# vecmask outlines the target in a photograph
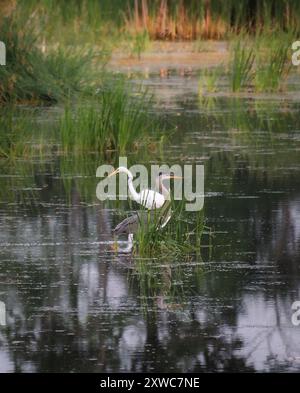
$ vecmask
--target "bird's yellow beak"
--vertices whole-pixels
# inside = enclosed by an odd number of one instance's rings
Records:
[[[110,173],[107,177],[110,177],[115,175],[119,173],[119,168],[117,168],[117,169]]]
[[[170,175],[169,178],[172,179],[183,179],[183,177],[182,176]]]

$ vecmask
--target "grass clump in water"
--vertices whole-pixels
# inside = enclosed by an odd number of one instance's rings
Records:
[[[231,90],[234,92],[240,91],[244,87],[250,84],[253,76],[252,69],[254,63],[255,57],[254,49],[251,46],[247,45],[240,40],[239,40],[233,44],[230,63],[230,69],[229,73]]]
[[[280,90],[283,82],[287,77],[291,68],[291,63],[288,62],[289,54],[289,46],[286,42],[292,41],[287,37],[281,34],[280,39],[270,37],[267,33],[256,36],[254,41],[249,37],[240,39],[234,43],[231,49],[230,71],[229,72],[230,84],[232,92],[238,92],[244,88],[247,88],[257,92],[274,92]]]
[[[101,87],[97,95],[90,101],[80,105],[76,112],[72,111],[70,107],[66,107],[64,114],[60,122],[61,145],[64,152],[82,153],[85,152],[104,152],[108,150],[115,150],[122,154],[128,149],[137,148],[146,134],[148,137],[155,129],[155,123],[149,114],[149,108],[152,103],[152,97],[145,91],[128,86],[122,79]]]
[[[149,216],[148,220],[142,221],[136,236],[136,241],[134,247],[134,253],[141,257],[153,257],[161,255],[165,257],[175,257],[188,258],[192,255],[200,255],[201,241],[203,234],[207,233],[206,230],[209,229],[205,226],[204,211],[202,210],[189,214],[184,211],[184,200],[177,203],[172,202],[172,211],[170,220],[164,228],[160,228],[160,213],[154,213],[154,218]]]
[[[258,52],[260,54],[257,58],[256,72],[254,80],[255,90],[259,92],[272,92],[280,90],[282,86],[282,83],[287,76],[291,68],[291,62],[288,64],[289,45],[282,41],[280,42],[276,42],[276,45],[271,45],[271,49],[264,51],[262,50]]]
[[[194,213],[190,215],[184,212],[184,203],[180,202],[174,207],[174,211],[170,220],[164,228],[158,228],[159,221],[151,220],[150,224],[147,223],[141,226],[136,235],[133,252],[134,258],[134,265],[132,279],[137,281],[140,292],[141,301],[147,307],[150,293],[151,298],[156,301],[159,308],[180,309],[180,303],[185,293],[192,289],[189,287],[185,287],[184,281],[186,274],[193,275],[196,287],[201,280],[204,270],[204,266],[201,253],[202,249],[202,240],[205,235],[209,234],[209,251],[211,251],[211,234],[210,229],[205,226],[204,214],[203,210]]]
[[[220,78],[222,74],[222,70],[223,66],[218,66],[220,67],[216,67],[209,69],[204,70],[204,71],[200,77],[199,82],[199,93],[200,95],[204,93],[205,92],[212,93],[217,91]]]

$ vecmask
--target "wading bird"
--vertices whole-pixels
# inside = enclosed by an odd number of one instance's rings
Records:
[[[131,195],[135,201],[148,209],[148,210],[142,210],[125,219],[114,228],[113,232],[115,235],[126,234],[128,235],[129,246],[127,247],[126,252],[131,251],[133,243],[133,236],[138,230],[141,227],[147,228],[151,225],[155,225],[155,229],[161,229],[169,222],[172,213],[171,210],[170,191],[164,186],[163,181],[170,179],[182,179],[182,177],[173,175],[175,173],[165,174],[160,172],[156,180],[156,186],[159,191],[155,191],[148,189],[144,189],[139,193],[134,189],[133,182],[133,175],[126,167],[119,167],[108,176],[109,177],[117,174],[118,173],[126,173],[128,177],[128,186]]]
[[[128,185],[129,191],[134,201],[140,204],[148,209],[158,209],[162,207],[166,201],[170,199],[170,194],[168,189],[163,185],[163,181],[169,179],[181,179],[181,177],[173,175],[175,173],[165,174],[160,172],[156,180],[156,186],[159,191],[154,191],[150,189],[143,189],[139,194],[135,189],[133,185],[133,176],[131,172],[125,167],[121,166],[107,176],[110,177],[119,173],[125,173],[128,177]]]

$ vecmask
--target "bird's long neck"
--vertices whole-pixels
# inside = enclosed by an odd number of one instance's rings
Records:
[[[139,201],[140,197],[140,196],[136,191],[133,185],[133,180],[132,176],[128,176],[128,184],[129,190],[131,195],[135,201]]]
[[[158,186],[159,193],[161,193],[163,195],[166,200],[170,198],[170,191],[164,186],[163,181],[160,180]]]
[[[131,172],[125,167],[122,166],[118,168],[120,173],[125,173],[128,177],[128,185],[129,191],[133,199],[138,202],[140,200],[140,196],[136,191],[133,185],[133,176]]]

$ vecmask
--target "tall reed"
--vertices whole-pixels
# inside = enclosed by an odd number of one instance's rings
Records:
[[[250,46],[238,39],[233,45],[229,67],[229,74],[231,89],[234,93],[242,89],[240,88],[246,87],[251,82],[253,77],[252,68],[254,63],[255,57],[254,49]]]
[[[200,77],[199,80],[199,94],[203,94],[205,92],[211,93],[216,92],[218,87],[218,83],[221,77],[224,67],[222,66],[218,66],[220,67],[216,67],[209,69],[207,69],[202,72]]]
[[[205,225],[204,210],[194,212],[193,214],[185,212],[184,207],[185,201],[172,201],[171,205],[172,213],[170,220],[165,227],[160,228],[160,212],[148,214],[149,219],[145,221],[141,220],[138,231],[136,235],[135,254],[141,257],[153,257],[162,254],[165,256],[188,258],[192,255],[200,255],[201,241],[203,234],[206,233],[207,228]]]
[[[117,45],[124,31],[132,33],[146,30],[151,39],[193,39],[197,38],[208,39],[225,39],[231,33],[239,34],[242,29],[246,29],[250,34],[265,31],[293,31],[296,36],[300,31],[300,21],[298,16],[300,12],[300,3],[293,0],[278,1],[272,0],[264,0],[253,2],[234,0],[221,1],[205,0],[111,0],[62,0],[27,0],[17,2],[17,9],[14,13],[22,14],[24,20],[29,19],[36,29],[42,32],[41,37],[47,43],[63,42],[68,45],[70,44],[88,42],[99,45],[104,45],[113,38],[114,44]]]
[[[289,30],[290,31],[299,32],[300,25],[299,19],[295,16],[299,14],[300,8],[299,4],[291,0],[283,2],[275,2],[275,0],[263,0],[259,2],[241,2],[238,0],[218,1],[198,0],[191,0],[187,2],[183,0],[137,0],[128,2],[128,8],[126,20],[126,28],[137,31],[146,29],[152,39],[183,39],[208,38],[218,39],[226,37],[232,32],[239,33],[241,29],[246,29],[249,33],[258,32],[263,30],[274,31],[275,29],[279,31]]]
[[[152,104],[152,97],[145,91],[131,87],[123,81],[119,80],[103,86],[99,90],[97,94],[92,100],[82,103],[73,111],[68,105],[60,122],[61,145],[64,152],[82,153],[91,152],[104,152],[108,150],[116,150],[120,153],[124,153],[128,149],[136,149],[141,143],[145,143],[145,137],[153,136],[157,126],[152,116],[149,115],[149,110]]]
[[[271,92],[278,91],[282,86],[283,81],[287,77],[289,72],[291,68],[291,63],[292,62],[288,61],[289,45],[287,42],[279,42],[278,43],[276,39],[276,45],[265,51],[263,50],[259,51],[259,56],[257,56],[257,60],[255,77],[254,82],[255,86],[255,90],[259,92]]]

